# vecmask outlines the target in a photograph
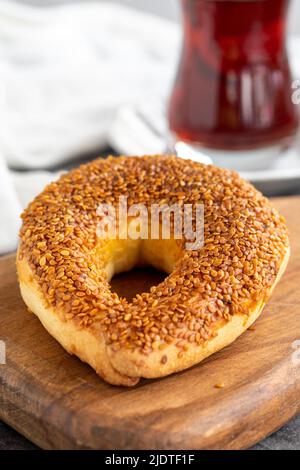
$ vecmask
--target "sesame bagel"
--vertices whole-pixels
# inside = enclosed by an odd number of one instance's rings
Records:
[[[234,172],[169,156],[147,156],[100,159],[75,169],[48,186],[24,211],[17,262],[21,294],[29,309],[36,314],[49,333],[70,353],[91,365],[102,378],[111,384],[130,386],[135,385],[142,377],[151,378],[161,377],[188,368],[229,344],[241,334],[257,319],[286,266],[290,250],[285,222],[268,200],[251,185]],[[172,231],[170,239],[157,238],[101,237],[97,231],[99,204],[109,204],[116,208],[120,196],[128,196],[128,204],[144,204],[149,209],[154,204],[178,204],[183,208],[186,203],[194,207],[198,204],[204,205],[204,243],[197,249],[186,249],[186,236],[176,237]],[[130,302],[111,291],[110,280],[116,273],[129,270],[138,264],[151,265],[168,273],[165,280],[145,293],[138,295]],[[118,233],[128,234],[128,226],[136,220],[133,216],[124,224],[118,219]]]

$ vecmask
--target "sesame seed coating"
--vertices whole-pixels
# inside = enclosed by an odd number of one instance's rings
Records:
[[[19,256],[27,259],[41,288],[46,302],[58,312],[65,321],[72,321],[82,328],[94,328],[104,334],[107,343],[116,351],[122,348],[138,350],[145,354],[155,350],[162,350],[162,364],[168,362],[163,350],[170,344],[176,344],[180,358],[191,344],[201,345],[217,335],[217,326],[228,322],[233,315],[248,314],[255,301],[266,298],[275,280],[289,243],[285,221],[264,197],[251,185],[234,172],[169,156],[147,156],[143,157],[111,157],[105,160],[99,159],[75,169],[48,186],[23,212]],[[147,205],[183,203],[204,205],[204,245],[200,250],[186,251],[181,240],[182,253],[171,274],[160,284],[151,288],[150,292],[137,295],[131,303],[112,292],[104,269],[106,260],[101,256],[106,241],[98,239],[96,231],[97,209],[100,203],[118,204],[118,197],[128,195],[128,204],[142,203]]]

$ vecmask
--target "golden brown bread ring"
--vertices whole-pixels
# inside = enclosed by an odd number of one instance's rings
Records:
[[[136,384],[141,377],[151,378],[164,376],[189,367],[232,342],[256,320],[272,290],[283,272],[289,256],[289,243],[284,220],[263,196],[235,173],[212,166],[207,166],[169,156],[147,156],[142,158],[126,157],[97,160],[69,173],[47,187],[29,206],[24,213],[17,264],[22,296],[29,308],[38,316],[45,327],[66,349],[88,363],[109,383],[130,386]],[[109,202],[116,205],[120,195],[129,195],[129,203],[166,203],[170,205],[179,201],[190,204],[203,203],[205,208],[204,245],[200,250],[186,251],[183,240],[100,240],[96,232],[98,203]],[[109,280],[117,272],[128,270],[140,262],[150,264],[169,273],[168,277],[149,292],[135,297],[131,303],[111,292]]]

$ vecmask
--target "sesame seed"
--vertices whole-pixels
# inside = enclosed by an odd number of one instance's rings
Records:
[[[225,386],[225,384],[223,383],[218,383],[213,386],[218,389],[223,389]]]
[[[168,360],[168,359],[167,355],[163,355],[161,358],[161,361],[159,361],[163,364],[166,364]]]
[[[64,249],[65,250],[61,250],[60,253],[62,256],[68,257],[70,253],[69,251]]]
[[[76,294],[78,297],[84,297],[85,295],[86,294],[82,291],[77,291]]]
[[[46,262],[46,257],[44,256],[42,257],[41,257],[39,261],[39,265],[42,267],[45,266]]]

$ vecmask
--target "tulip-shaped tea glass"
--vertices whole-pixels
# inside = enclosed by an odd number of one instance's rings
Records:
[[[201,159],[202,155],[209,155],[216,164],[220,163],[240,169],[252,168],[264,166],[279,153],[290,145],[298,127],[298,111],[292,100],[292,81],[286,46],[286,22],[290,0],[181,0],[183,13],[184,34],[181,58],[168,110],[170,135],[170,146],[179,153]]]

